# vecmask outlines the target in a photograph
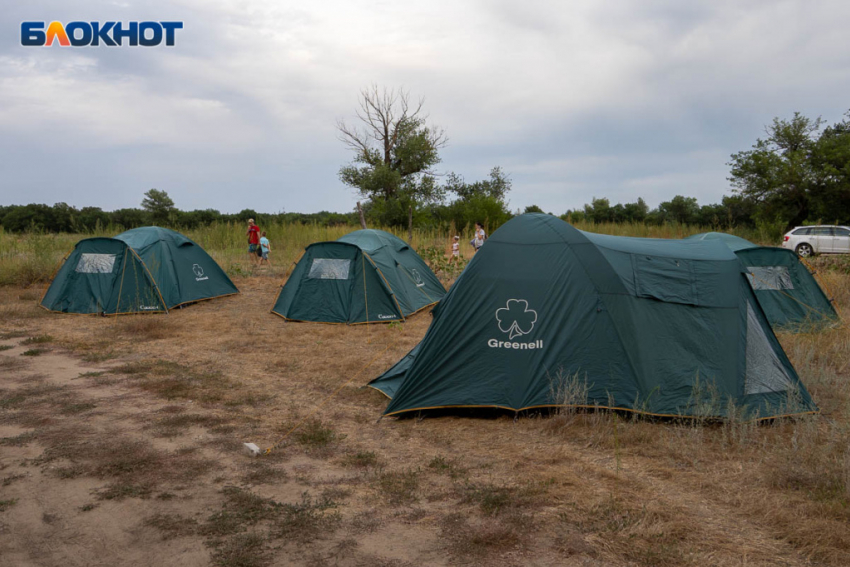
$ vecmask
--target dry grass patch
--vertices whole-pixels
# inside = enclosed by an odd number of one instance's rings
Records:
[[[530,526],[527,518],[520,517],[506,518],[496,518],[488,517],[480,519],[470,518],[464,514],[455,512],[446,516],[441,520],[441,538],[446,542],[448,550],[454,556],[464,558],[490,556],[510,550],[520,548],[525,542]]]
[[[0,391],[0,409],[17,409],[26,406],[52,402],[56,401],[57,395],[65,392],[67,388],[60,386],[43,382],[37,382],[36,384],[13,390],[4,390]]]
[[[321,456],[329,456],[330,450],[336,447],[340,442],[346,438],[346,435],[337,433],[332,426],[318,419],[310,419],[296,429],[291,434],[292,440],[299,444],[309,453],[315,453]],[[283,427],[288,431],[292,427]]]
[[[358,451],[358,452],[346,455],[340,462],[343,466],[361,469],[373,468],[379,466],[380,462],[377,454],[373,451]]]
[[[26,366],[26,363],[22,360],[4,356],[0,358],[0,371],[5,371],[9,372],[22,369]]]
[[[40,435],[40,441],[48,445],[47,450],[34,462],[41,465],[61,461],[69,464],[54,465],[51,469],[58,478],[66,479],[87,476],[108,480],[112,482],[98,493],[99,499],[121,499],[129,497],[147,498],[158,485],[168,482],[180,482],[201,477],[210,471],[210,462],[182,453],[171,453],[155,449],[147,442],[105,436],[97,441],[81,441],[70,437],[58,429],[52,436],[50,432]]]
[[[125,364],[113,370],[114,373],[127,375],[135,380],[134,384],[141,389],[169,400],[178,399],[192,399],[207,403],[211,403],[224,401],[228,393],[239,386],[227,378],[219,371],[206,371],[189,367],[168,361],[156,360],[147,360]]]
[[[285,482],[288,478],[288,474],[284,469],[270,465],[262,461],[254,461],[249,464],[247,473],[242,478],[243,482],[253,485],[260,484],[269,484],[279,482]]]
[[[446,474],[453,480],[455,480],[466,477],[468,473],[468,469],[460,465],[453,459],[448,458],[441,455],[435,455],[429,462],[427,466],[429,469],[439,474]]]
[[[6,340],[18,338],[25,337],[30,333],[26,330],[15,330],[13,331],[8,331],[0,332],[0,340]]]
[[[29,349],[21,353],[21,356],[27,356],[32,357],[39,356],[49,351],[48,349],[40,348],[36,348],[34,349]]]
[[[225,498],[220,511],[212,515],[200,529],[202,534],[216,538],[228,536],[244,531],[251,526],[255,526],[262,522],[270,524],[270,536],[277,538],[285,538],[290,542],[307,543],[332,532],[340,522],[336,502],[324,496],[314,499],[307,492],[303,493],[299,502],[293,503],[280,503],[270,499],[261,497],[246,490],[235,487],[226,487],[223,491]]]
[[[134,341],[143,341],[160,340],[174,337],[177,333],[177,328],[174,322],[167,316],[144,314],[118,318],[113,328],[109,332],[115,331],[122,336],[130,339]]]
[[[419,498],[420,472],[418,469],[409,469],[407,470],[384,472],[378,474],[373,483],[374,487],[385,502],[392,506],[404,506],[413,504],[417,502]]]
[[[90,402],[71,402],[63,405],[58,411],[63,415],[74,415],[91,411],[98,406],[94,403]]]
[[[30,337],[21,342],[20,344],[25,346],[30,345],[51,343],[55,339],[50,335],[39,335]]]
[[[42,290],[34,289],[26,289],[18,294],[18,299],[22,301],[40,301],[42,296],[43,292]]]
[[[7,446],[22,447],[34,441],[37,437],[37,431],[28,431],[13,437],[8,437],[0,438],[0,446]]]
[[[212,555],[213,564],[220,567],[264,567],[270,564],[272,559],[272,554],[267,544],[267,538],[257,532],[237,535],[216,543]]]
[[[283,537],[290,541],[296,541],[300,543],[307,543],[333,532],[342,520],[337,510],[338,503],[324,495],[314,499],[306,492],[303,492],[300,502],[292,504],[285,503],[280,505],[280,515],[275,519],[272,533],[278,537]]]
[[[22,320],[26,320],[42,318],[51,313],[35,305],[12,304],[7,303],[5,304],[0,304],[0,320],[9,321]]]
[[[209,427],[218,425],[224,422],[222,418],[210,415],[194,414],[182,413],[177,415],[173,415],[156,421],[156,425],[165,428],[180,428],[184,429],[194,426]]]
[[[279,504],[272,499],[264,498],[238,487],[228,486],[223,489],[224,500],[221,510],[210,516],[201,528],[201,533],[209,536],[220,537],[237,533],[245,530],[248,526],[252,526],[263,520],[271,520],[278,515]]]
[[[163,540],[191,536],[196,534],[198,530],[198,523],[196,519],[174,514],[157,514],[144,520],[143,525],[157,529],[161,534]]]

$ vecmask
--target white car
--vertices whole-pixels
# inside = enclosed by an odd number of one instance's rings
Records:
[[[797,227],[784,235],[782,247],[793,250],[801,257],[807,257],[814,254],[829,253],[850,253],[850,227],[842,226],[809,226],[805,227]]]

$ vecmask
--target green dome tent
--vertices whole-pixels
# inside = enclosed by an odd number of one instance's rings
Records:
[[[709,232],[687,237],[685,241],[720,241],[727,245],[747,267],[749,281],[762,308],[773,328],[788,331],[807,331],[836,322],[840,318],[831,301],[825,294],[810,270],[805,266],[795,252],[783,248],[758,246],[742,238],[725,233]]]
[[[599,406],[663,416],[724,417],[733,405],[752,418],[818,411],[775,337],[746,280],[743,265],[729,248],[718,242],[690,242],[606,236],[581,232],[555,216],[528,213],[514,218],[497,230],[479,251],[434,311],[434,320],[420,344],[390,370],[369,384],[392,398],[383,415],[450,407],[486,407],[519,410],[565,404],[556,393],[571,376],[587,389],[586,399],[568,401],[573,405]]]
[[[163,312],[190,303],[238,293],[238,289],[213,259],[197,243],[174,231],[157,227],[142,227],[122,233],[113,238],[90,238],[79,241],[69,256],[65,259],[41,301],[41,306],[55,312],[110,315],[151,312]]]
[[[402,240],[384,231],[367,229],[353,232],[335,241],[314,243],[308,247],[279,293],[272,312],[288,320],[348,324],[399,321],[439,301],[445,294],[445,289],[421,257]]]

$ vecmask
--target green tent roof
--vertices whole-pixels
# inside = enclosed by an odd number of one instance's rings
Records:
[[[757,247],[757,245],[743,238],[726,233],[716,232],[707,232],[705,233],[700,233],[686,238],[685,240],[718,240],[722,242],[733,251],[744,249]]]
[[[539,214],[519,215],[498,229],[478,252],[439,305],[430,328],[416,350],[370,384],[392,398],[384,414],[391,415],[440,407],[493,407],[515,410],[564,404],[611,407],[656,415],[722,417],[735,405],[754,418],[817,410],[775,337],[745,277],[745,267],[724,243],[710,240],[690,242],[616,237],[581,232],[554,216]],[[586,396],[564,397],[564,391],[586,391]]]
[[[379,230],[368,229],[353,232],[335,241],[314,243],[309,245],[280,292],[271,311],[289,320],[349,324],[399,321],[420,310],[436,303],[445,295],[445,289],[429,267],[407,243],[392,234]]]

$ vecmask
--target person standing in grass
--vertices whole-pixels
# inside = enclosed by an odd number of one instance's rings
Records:
[[[459,262],[459,236],[455,234],[451,247],[451,256],[448,262],[458,264]]]
[[[486,239],[486,234],[484,230],[483,225],[479,222],[475,222],[475,234],[474,238],[471,242],[475,253],[483,246]]]
[[[264,261],[270,268],[271,266],[269,258],[270,246],[270,242],[267,237],[264,230],[261,237],[259,241],[261,249],[261,259],[258,265],[262,265]]]
[[[248,251],[254,265],[258,265],[260,260],[258,255],[258,251],[260,244],[260,228],[255,224],[254,219],[248,219],[248,226],[247,234],[248,240]]]

